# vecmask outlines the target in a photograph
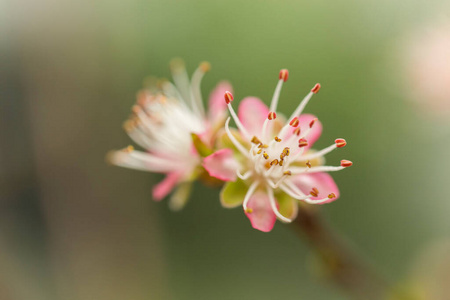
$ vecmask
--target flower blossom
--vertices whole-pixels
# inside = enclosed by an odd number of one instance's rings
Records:
[[[119,166],[146,171],[166,174],[165,178],[153,188],[153,199],[159,201],[165,197],[177,186],[177,189],[170,199],[169,206],[173,209],[180,209],[186,202],[190,192],[192,181],[199,177],[202,171],[201,163],[202,157],[211,153],[217,131],[222,128],[228,114],[226,105],[223,101],[223,93],[232,87],[226,82],[219,83],[209,97],[209,112],[205,111],[200,90],[201,81],[204,75],[210,68],[209,63],[203,62],[194,72],[190,81],[182,61],[176,60],[171,65],[174,84],[165,80],[156,87],[140,91],[137,96],[137,101],[132,110],[132,115],[124,124],[124,128],[132,140],[146,151],[137,151],[131,145],[122,150],[109,152],[108,159],[111,163]]]
[[[316,84],[309,94],[305,97],[287,120],[276,112],[282,85],[288,78],[288,71],[284,69],[279,72],[279,79],[269,109],[259,98],[249,97],[242,99],[237,115],[232,107],[233,95],[227,91],[223,96],[238,130],[229,128],[230,117],[225,124],[225,135],[220,139],[224,149],[219,150],[204,159],[203,165],[210,175],[227,182],[221,193],[221,202],[224,207],[232,208],[242,205],[245,213],[254,228],[266,232],[271,231],[277,218],[284,222],[290,222],[297,216],[299,200],[311,204],[322,204],[331,202],[339,197],[339,191],[333,179],[327,172],[341,170],[352,165],[352,161],[342,160],[339,166],[323,166],[323,156],[337,148],[345,147],[346,143],[344,139],[339,138],[331,145],[319,151],[312,151],[311,147],[321,134],[322,125],[315,116],[301,113],[314,94],[318,93],[321,84]]]

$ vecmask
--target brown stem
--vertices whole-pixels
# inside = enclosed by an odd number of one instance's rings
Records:
[[[299,214],[294,223],[297,230],[302,236],[306,237],[312,247],[316,252],[319,258],[326,269],[326,275],[331,281],[355,299],[375,300],[386,299],[389,292],[391,292],[388,284],[379,278],[377,274],[371,270],[370,266],[356,254],[346,241],[335,232],[320,215],[318,210],[306,204],[300,207]]]

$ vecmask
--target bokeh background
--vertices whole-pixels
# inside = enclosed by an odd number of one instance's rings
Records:
[[[316,114],[324,124],[324,132],[316,147],[328,146],[336,137],[346,137],[348,147],[327,156],[330,164],[337,164],[342,157],[355,162],[351,169],[333,174],[341,190],[341,199],[321,208],[332,225],[346,236],[388,280],[426,290],[420,283],[413,283],[416,257],[431,245],[444,243],[450,236],[449,168],[450,118],[449,68],[441,67],[450,64],[449,19],[450,6],[443,1],[406,0],[278,1],[183,1],[179,0],[79,1],[54,0],[26,1],[1,0],[0,5],[0,197],[0,299],[16,300],[35,299],[103,300],[128,299],[347,299],[343,293],[324,281],[314,269],[307,244],[296,236],[289,226],[278,223],[269,235],[253,230],[240,209],[227,210],[220,207],[217,190],[196,185],[190,202],[182,212],[172,213],[165,202],[157,203],[151,200],[151,190],[159,176],[106,165],[104,158],[107,151],[131,144],[121,126],[146,75],[170,77],[168,62],[174,57],[183,57],[190,72],[204,59],[212,63],[212,69],[203,82],[203,91],[206,96],[219,80],[226,79],[232,82],[237,100],[249,95],[260,96],[267,104],[275,88],[279,68],[289,68],[291,77],[283,89],[280,110],[288,114],[317,81],[323,88],[306,109]],[[442,83],[423,87],[421,78],[432,79],[434,75]],[[437,36],[437,46],[427,49],[430,36]]]

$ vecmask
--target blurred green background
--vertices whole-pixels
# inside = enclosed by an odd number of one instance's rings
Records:
[[[152,185],[161,178],[157,175],[109,166],[103,161],[107,151],[123,147],[131,143],[121,126],[146,75],[170,77],[168,63],[172,57],[183,57],[190,72],[204,59],[212,63],[212,69],[203,82],[203,91],[206,96],[220,79],[232,81],[237,101],[248,95],[259,96],[268,104],[275,87],[279,68],[289,68],[290,77],[282,92],[279,110],[288,114],[317,81],[323,88],[306,109],[321,119],[325,130],[316,148],[327,146],[337,137],[347,138],[348,146],[329,155],[327,161],[336,165],[342,157],[355,163],[351,169],[333,174],[341,190],[341,199],[322,208],[332,225],[347,236],[378,271],[394,282],[406,280],[416,255],[432,241],[449,238],[450,230],[448,188],[450,163],[448,156],[450,125],[448,117],[435,117],[409,100],[409,87],[403,83],[402,43],[411,33],[450,11],[443,1],[355,1],[234,1],[131,0],[127,1],[7,1],[0,1],[0,133],[2,138],[0,148],[0,299],[97,299],[347,299],[345,294],[323,281],[311,268],[311,254],[306,243],[298,239],[289,226],[278,222],[271,233],[265,234],[252,229],[241,209],[227,210],[220,207],[217,190],[196,185],[190,203],[179,214],[169,211],[165,202],[157,203],[151,200]]]

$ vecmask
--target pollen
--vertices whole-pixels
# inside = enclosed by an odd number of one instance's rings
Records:
[[[234,98],[231,92],[227,91],[226,91],[224,95],[225,100],[226,104],[230,104],[233,100]]]
[[[264,151],[263,156],[266,160],[267,159],[269,158],[269,155],[265,152]]]
[[[340,139],[336,139],[335,142],[336,146],[339,148],[346,146],[347,143],[345,139],[339,138]]]
[[[283,151],[283,154],[285,154],[285,156],[289,156],[290,154],[290,148],[289,147],[285,147]]]
[[[299,149],[300,148],[308,146],[308,143],[306,139],[302,138],[298,140],[299,144],[298,147],[299,145]]]
[[[288,170],[284,172],[283,175],[291,176],[292,174],[290,170]]]
[[[280,164],[279,163],[278,159],[275,159],[271,161],[270,164],[271,166],[276,165]]]
[[[289,75],[289,73],[287,69],[282,69],[281,71],[280,69],[279,75],[279,79],[284,81],[285,83],[288,79]]]
[[[297,117],[293,118],[290,122],[289,125],[293,127],[297,127],[299,125],[299,121]]]
[[[312,128],[315,123],[315,122],[319,119],[315,118],[312,120],[311,121],[309,125],[310,128]]]
[[[310,195],[314,197],[318,197],[319,193],[318,189],[314,187],[313,187],[311,191],[310,190]]]
[[[277,142],[281,142],[283,140],[281,139],[277,136],[275,136],[274,140]]]
[[[353,163],[351,161],[347,160],[341,160],[341,166],[344,167],[349,167],[353,165]]]
[[[317,94],[319,91],[321,87],[322,86],[318,83],[311,89],[311,93],[312,92],[315,94]]]
[[[282,158],[280,158],[279,165],[282,166],[283,166],[284,162],[284,159]]]
[[[262,144],[260,140],[255,136],[253,136],[253,138],[251,140],[252,143],[257,144]]]

